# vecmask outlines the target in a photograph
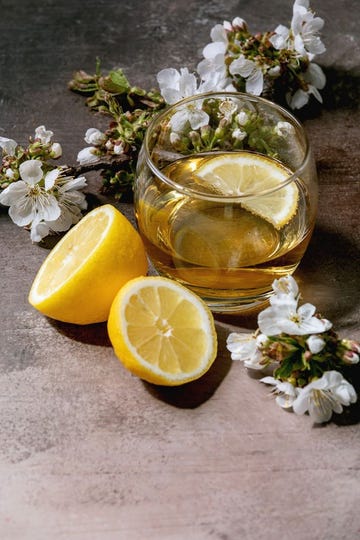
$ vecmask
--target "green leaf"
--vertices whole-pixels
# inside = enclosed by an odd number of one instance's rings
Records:
[[[128,80],[121,69],[114,71],[110,71],[108,76],[103,78],[101,82],[101,86],[107,91],[111,93],[120,94],[124,94],[128,92],[131,88],[130,84]]]

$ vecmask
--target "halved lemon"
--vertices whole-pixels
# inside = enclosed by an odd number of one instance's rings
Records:
[[[240,152],[227,153],[213,156],[204,160],[203,164],[196,171],[196,175],[200,178],[217,193],[227,196],[244,196],[254,194],[254,196],[243,199],[241,203],[244,208],[273,224],[275,228],[279,229],[289,222],[296,212],[298,203],[299,192],[295,182],[285,183],[292,172],[276,160],[266,156],[244,151]],[[281,187],[263,196],[256,196],[256,194],[277,188]]]
[[[120,289],[111,307],[108,323],[108,333],[116,355],[126,368],[142,379],[155,384],[170,386],[180,385],[199,378],[210,368],[217,354],[217,339],[213,317],[208,307],[198,296],[178,283],[167,278],[147,276],[131,280]]]
[[[111,304],[120,287],[130,279],[147,273],[148,265],[145,250],[139,234],[126,217],[112,205],[108,204],[92,210],[61,239],[45,259],[34,280],[29,295],[29,301],[31,305],[47,316],[61,321],[79,324],[86,324],[107,321]]]

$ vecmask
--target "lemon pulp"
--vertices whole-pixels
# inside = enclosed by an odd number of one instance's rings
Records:
[[[120,290],[111,307],[108,323],[109,336],[117,356],[127,369],[144,380],[161,385],[177,385],[197,379],[208,370],[216,357],[217,341],[213,318],[209,309],[199,297],[181,285],[169,279],[160,277],[142,277],[130,281]]]

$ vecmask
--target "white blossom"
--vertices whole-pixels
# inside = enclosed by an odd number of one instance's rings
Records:
[[[224,99],[224,100],[220,102],[219,109],[222,115],[226,120],[231,121],[233,116],[237,111],[238,110],[238,106],[233,100],[229,99]]]
[[[263,75],[262,69],[253,60],[246,59],[244,55],[240,55],[238,58],[233,61],[230,65],[229,70],[232,75],[239,75],[246,80],[245,87],[247,92],[254,95],[259,95],[262,93],[264,84]]]
[[[42,162],[38,160],[29,160],[22,163],[19,168],[21,180],[11,183],[0,195],[0,203],[9,206],[9,215],[14,223],[20,226],[31,226],[33,234],[33,223],[44,220],[49,221],[56,220],[60,215],[60,207],[55,197],[52,192],[52,188],[59,173],[58,168],[48,172],[43,179]],[[42,178],[44,181],[43,186],[39,185]]]
[[[225,55],[226,49],[227,51],[228,41],[227,34],[226,30],[222,24],[217,24],[211,29],[210,35],[212,42],[204,47],[203,51],[202,51],[204,58],[209,59],[213,58],[220,54]]]
[[[307,345],[309,349],[312,354],[318,354],[323,349],[325,345],[325,341],[318,335],[311,335],[306,341]]]
[[[306,57],[311,61],[315,55],[323,53],[326,49],[318,34],[324,25],[324,20],[319,17],[315,17],[310,9],[308,0],[295,0],[293,7],[293,15],[290,29],[282,24],[276,27],[274,35],[270,37],[270,41],[277,50],[281,50],[286,49],[295,51],[301,57]]]
[[[77,159],[77,160],[80,164],[81,165],[86,165],[93,164],[99,161],[101,159],[100,158],[97,154],[96,156],[97,148],[92,146],[91,147],[87,147],[78,152]]]
[[[239,128],[235,128],[232,132],[232,137],[237,140],[241,141],[245,139],[247,135],[247,132]]]
[[[307,90],[299,89],[293,94],[287,93],[286,95],[286,99],[289,105],[293,109],[298,109],[302,107],[308,103],[311,93],[322,104],[322,99],[321,95],[318,90],[324,88],[326,82],[326,78],[324,73],[318,64],[310,63],[306,71],[303,76],[304,81],[307,83]]]
[[[331,328],[331,322],[325,319],[320,319],[314,316],[316,308],[311,303],[306,303],[297,308],[297,300],[289,296],[284,295],[282,302],[272,305],[258,314],[258,324],[261,332],[269,336],[278,335],[282,333],[286,333],[292,335],[297,335],[316,334],[324,332]]]
[[[243,111],[240,111],[236,116],[236,122],[241,126],[245,126],[249,119],[249,116],[247,112]]]
[[[276,396],[275,400],[277,404],[283,408],[291,408],[299,392],[299,389],[287,381],[281,381],[271,376],[267,376],[259,380],[262,382],[274,386],[273,392]]]
[[[274,129],[274,132],[278,135],[283,137],[288,135],[293,132],[294,129],[292,125],[288,122],[282,121],[278,121]]]
[[[307,56],[311,61],[315,55],[323,53],[326,49],[318,34],[324,25],[324,20],[319,17],[315,17],[311,10],[309,8],[309,0],[295,0],[293,8],[293,17],[291,23],[291,28],[294,38],[294,49],[302,56]]]
[[[270,298],[270,304],[275,305],[280,304],[286,302],[289,298],[297,301],[299,294],[299,289],[296,281],[291,275],[287,275],[277,279],[275,279],[272,284],[272,288],[274,293]]]
[[[300,415],[308,412],[311,418],[317,423],[327,422],[331,418],[333,411],[340,414],[343,410],[343,405],[347,406],[356,402],[357,396],[354,387],[345,379],[341,373],[334,371],[325,371],[322,377],[310,383],[303,388],[299,389],[299,393],[292,405],[294,412]]]
[[[39,241],[52,232],[62,232],[66,231],[80,220],[82,216],[82,210],[87,209],[87,204],[85,194],[81,190],[87,185],[85,177],[81,176],[76,178],[70,177],[58,177],[57,183],[57,199],[60,210],[60,216],[55,220],[37,221],[31,229],[35,229],[33,236],[33,241]]]
[[[264,366],[261,362],[262,358],[261,348],[268,338],[261,334],[257,336],[253,334],[237,333],[234,332],[229,334],[227,341],[227,348],[231,353],[232,360],[238,360],[243,361],[245,366],[251,369],[260,370],[264,368]]]
[[[198,83],[195,74],[189,72],[187,68],[181,68],[180,72],[173,68],[167,68],[160,71],[157,76],[160,92],[167,104],[172,104],[176,103],[186,97],[190,97],[198,92]]]
[[[30,228],[31,241],[38,242],[51,231],[64,231],[81,218],[81,210],[87,207],[84,193],[80,192],[86,185],[86,178],[63,177],[61,168],[52,169],[44,175],[42,162],[38,160],[27,160],[21,164],[19,168],[20,180],[11,183],[0,195],[0,203],[9,206],[9,215],[14,223],[20,226]]]
[[[0,147],[6,155],[13,156],[15,155],[15,151],[17,146],[18,146],[17,142],[15,140],[3,137],[0,137]]]
[[[198,86],[196,76],[190,73],[187,68],[181,68],[180,72],[172,68],[162,70],[158,73],[157,78],[161,93],[167,103],[174,104],[186,97],[190,97],[202,91]],[[200,100],[181,106],[179,109],[171,118],[170,122],[173,131],[178,132],[182,132],[189,123],[192,129],[195,130],[208,124],[209,120],[209,115],[202,110],[202,101]]]
[[[41,143],[46,144],[50,143],[52,138],[54,134],[51,130],[46,130],[45,125],[40,125],[42,126],[38,126],[35,130],[35,138],[40,140]]]
[[[50,154],[51,158],[56,159],[62,156],[62,148],[60,144],[56,142],[52,144],[50,150]]]
[[[269,40],[274,47],[275,49],[280,50],[288,48],[289,46],[290,31],[289,28],[283,25],[278,25],[275,29],[273,37],[272,35]]]
[[[15,175],[14,171],[12,169],[8,168],[7,168],[5,172],[5,176],[9,179],[14,179]]]
[[[87,143],[93,146],[99,146],[105,142],[106,140],[106,136],[103,132],[96,128],[88,128],[86,132],[84,139]]]
[[[121,143],[114,144],[113,151],[113,152],[115,155],[119,155],[123,153],[124,153],[125,146],[123,142],[119,142]]]

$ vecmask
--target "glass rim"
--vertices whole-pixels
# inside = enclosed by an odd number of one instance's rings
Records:
[[[146,131],[143,142],[143,149],[145,156],[146,163],[155,176],[171,187],[173,187],[176,191],[191,197],[211,201],[217,201],[240,202],[243,200],[268,195],[277,191],[294,182],[299,178],[306,167],[310,156],[310,146],[308,137],[304,127],[298,119],[289,111],[282,106],[262,97],[242,92],[224,91],[211,91],[192,95],[182,99],[177,102],[172,104],[155,116],[150,123]],[[277,111],[294,126],[301,135],[304,145],[304,156],[300,164],[292,174],[284,181],[274,187],[265,190],[238,195],[216,194],[206,193],[184,186],[174,181],[166,175],[156,166],[152,160],[149,149],[149,142],[153,129],[173,110],[183,106],[190,102],[211,98],[222,97],[227,98],[231,97],[257,103],[259,102]],[[232,153],[232,151],[217,151],[202,152],[203,155],[221,153]],[[266,154],[249,150],[244,151],[269,158]],[[190,157],[196,155],[201,155],[195,151],[194,153],[180,156],[178,157]],[[289,168],[279,160],[278,161],[285,169]]]

